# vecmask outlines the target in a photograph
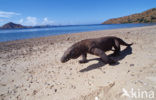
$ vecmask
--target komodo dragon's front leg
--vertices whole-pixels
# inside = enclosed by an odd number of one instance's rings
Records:
[[[87,61],[87,53],[83,53],[85,54],[82,54],[82,60],[79,61],[79,63],[86,63]]]

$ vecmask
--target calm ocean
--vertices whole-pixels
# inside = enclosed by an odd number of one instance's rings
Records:
[[[103,30],[113,29],[126,28],[134,27],[149,26],[154,24],[118,24],[104,25],[98,24],[100,25],[81,25],[65,26],[61,26],[46,28],[39,28],[23,29],[10,29],[0,30],[0,42],[16,40],[26,39],[39,37],[43,37],[56,35],[65,34],[75,33],[82,32],[92,31]]]

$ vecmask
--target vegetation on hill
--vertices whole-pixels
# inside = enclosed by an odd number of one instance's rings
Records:
[[[14,22],[10,22],[6,24],[5,24],[0,28],[3,29],[9,29],[22,28],[27,28],[25,26],[18,24],[12,23]]]
[[[118,18],[116,18],[110,19],[102,23],[103,24],[116,24],[131,23],[156,23],[156,8],[151,8],[153,9],[150,9],[141,13],[131,15]]]

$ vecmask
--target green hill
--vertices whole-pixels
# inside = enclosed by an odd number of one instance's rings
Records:
[[[134,14],[127,16],[116,18],[110,19],[102,23],[103,24],[116,24],[131,23],[156,23],[156,8],[151,8],[153,9],[150,9],[141,13],[135,14]]]

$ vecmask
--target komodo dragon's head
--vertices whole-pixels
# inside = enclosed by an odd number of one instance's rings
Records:
[[[82,54],[80,49],[78,45],[79,44],[75,44],[73,45],[67,49],[64,53],[64,54],[61,59],[61,62],[64,63],[70,60],[71,59],[76,59],[77,58]]]

